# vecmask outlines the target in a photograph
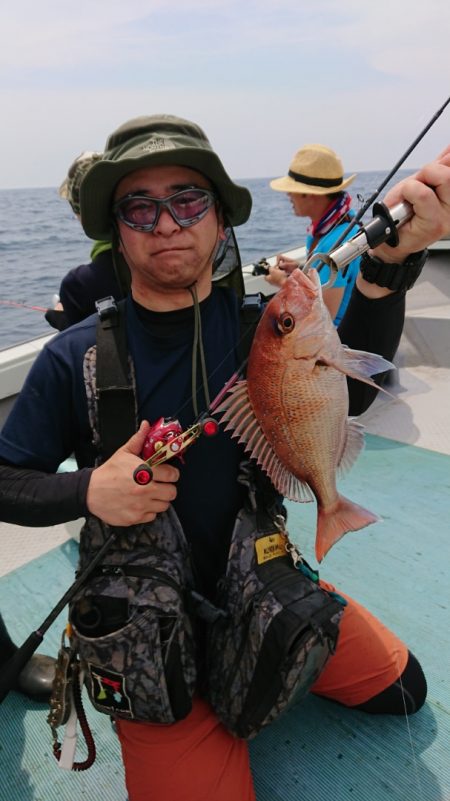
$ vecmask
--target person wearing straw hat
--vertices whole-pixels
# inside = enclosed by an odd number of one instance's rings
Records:
[[[185,428],[210,407],[208,396],[215,398],[240,366],[240,290],[213,282],[219,254],[229,227],[247,222],[253,201],[248,190],[233,181],[199,125],[172,115],[154,115],[127,121],[109,136],[103,157],[88,172],[81,186],[81,222],[88,237],[108,240],[130,274],[131,286],[123,306],[126,329],[125,353],[112,351],[113,361],[127,366],[134,383],[133,434],[109,456],[97,453],[104,431],[98,428],[96,357],[98,319],[96,314],[52,338],[38,356],[0,434],[0,519],[20,525],[51,525],[86,516],[80,555],[86,557],[86,534],[93,530],[98,548],[110,525],[117,529],[125,551],[163,525],[166,537],[175,529],[184,533],[195,570],[195,589],[213,604],[224,581],[231,536],[240,510],[249,502],[247,481],[241,471],[243,447],[223,428],[209,441],[200,439],[187,453],[185,462],[154,464],[152,481],[139,486],[132,475],[142,464],[142,452],[152,421],[172,415]],[[255,801],[246,741],[230,734],[205,697],[202,681],[188,698],[180,690],[180,671],[167,674],[159,662],[153,682],[155,705],[169,694],[169,706],[182,703],[184,712],[170,722],[153,715],[135,721],[126,696],[131,689],[120,672],[129,659],[121,649],[112,671],[97,672],[98,706],[106,698],[113,709],[122,750],[129,801]],[[340,328],[347,346],[360,350],[372,349],[391,360],[403,327],[406,290],[426,256],[423,249],[450,228],[450,145],[445,154],[387,193],[386,203],[411,202],[416,214],[401,228],[396,249],[384,244],[371,253]],[[426,698],[426,682],[419,663],[400,639],[349,598],[340,626],[339,644],[311,691],[367,713],[402,715],[419,710]],[[133,644],[122,621],[143,620],[135,596],[137,573],[130,572],[132,582],[121,598],[120,615],[114,615],[112,635],[104,637],[106,648],[121,626],[127,655]],[[373,400],[377,391],[363,384],[350,388],[351,414],[361,414]],[[166,659],[176,658],[179,648],[172,648],[170,621],[153,620],[167,647]],[[75,451],[78,470],[57,474],[58,466]],[[94,577],[100,592],[109,570]],[[398,290],[389,289],[394,262]],[[121,570],[112,568],[112,580],[121,583]],[[130,659],[140,670],[139,653]],[[91,638],[99,617],[90,622]],[[106,316],[106,326],[118,318]],[[195,643],[201,655],[204,643]]]
[[[356,173],[344,179],[343,162],[332,149],[320,144],[307,144],[297,151],[290,164],[288,174],[270,182],[271,189],[288,194],[295,216],[310,218],[306,243],[307,257],[316,251],[328,253],[332,248],[355,215],[351,208],[351,198],[346,189],[355,179]],[[356,258],[347,266],[345,277],[339,273],[332,287],[324,288],[324,300],[337,327],[345,313],[358,272],[360,259]],[[266,279],[271,285],[280,286],[290,272],[299,265],[296,261],[279,253],[275,265],[269,268],[269,273]],[[330,276],[330,268],[318,260],[311,265],[320,267],[320,276],[322,284],[326,283]],[[352,238],[358,230],[352,229],[345,238]]]

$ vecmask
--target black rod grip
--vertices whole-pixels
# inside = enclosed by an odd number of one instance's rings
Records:
[[[1,667],[0,674],[0,704],[4,699],[12,689],[16,686],[18,677],[20,673],[43,640],[43,635],[38,630],[29,635],[27,639],[22,645],[8,661],[8,662]]]
[[[0,670],[0,704],[15,685],[19,674],[42,641],[45,633],[64,608],[75,595],[112,545],[116,537],[114,529],[89,564],[64,594],[43,622],[38,630],[31,633],[25,642],[21,645],[13,656]]]

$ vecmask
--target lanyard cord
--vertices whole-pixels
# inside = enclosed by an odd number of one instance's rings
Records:
[[[187,288],[192,296],[194,307],[194,337],[192,355],[192,371],[191,375],[192,387],[192,400],[195,418],[199,416],[197,400],[197,369],[198,353],[200,358],[202,377],[202,382],[206,405],[206,409],[210,407],[210,400],[207,377],[205,357],[203,345],[201,315],[196,286],[195,283]]]

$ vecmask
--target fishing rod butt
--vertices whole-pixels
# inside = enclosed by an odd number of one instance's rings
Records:
[[[34,653],[43,640],[43,635],[38,631],[31,633],[25,642],[18,649],[10,659],[0,670],[0,704],[5,699],[9,692],[17,686],[17,682],[19,675]]]

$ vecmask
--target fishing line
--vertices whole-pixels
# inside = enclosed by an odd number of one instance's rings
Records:
[[[206,409],[211,414],[213,413],[228,390],[238,379],[242,374],[245,367],[248,361],[248,357],[241,362],[241,363],[226,382],[223,387]],[[207,373],[207,380],[211,380],[233,352],[245,338],[245,332],[237,341],[235,346],[230,349],[210,373]],[[193,396],[190,396],[177,410],[171,417],[177,419],[182,411],[190,404],[194,401]],[[198,388],[198,392],[205,387],[203,381]]]
[[[27,304],[10,300],[4,300],[0,299],[0,304],[19,308],[23,308],[41,312],[45,313],[49,310],[43,307]]]
[[[397,668],[399,672],[399,677],[398,682],[401,688],[402,698],[409,741],[416,779],[417,786],[419,790],[421,801],[425,801],[418,765],[418,759],[417,759],[413,741],[406,701],[406,693],[403,684],[399,661],[398,653],[396,653]]]

